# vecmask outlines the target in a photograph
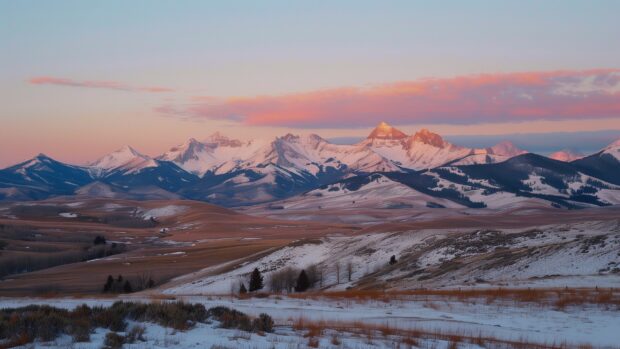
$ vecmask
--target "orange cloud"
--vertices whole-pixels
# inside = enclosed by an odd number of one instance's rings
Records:
[[[28,80],[29,84],[40,85],[54,85],[74,87],[93,88],[118,90],[127,91],[136,91],[152,93],[171,92],[174,90],[165,87],[151,86],[141,87],[131,86],[115,81],[78,81],[70,79],[45,76],[38,77],[34,77]]]
[[[484,122],[506,122],[532,120],[556,120],[582,118],[620,117],[620,69],[598,69],[581,71],[561,71],[474,75],[440,79],[433,78],[392,83],[365,88],[350,87],[276,96],[239,97],[220,99],[195,97],[186,105],[166,105],[156,108],[160,113],[191,118],[226,119],[235,120],[247,125],[302,127],[332,127],[369,126],[383,120],[401,124],[424,123],[447,123],[466,124]]]

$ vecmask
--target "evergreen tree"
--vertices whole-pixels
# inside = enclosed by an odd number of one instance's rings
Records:
[[[241,283],[240,289],[239,292],[241,294],[247,294],[247,290],[244,284],[245,283]]]
[[[106,241],[105,237],[101,236],[102,235],[97,235],[94,239],[93,244],[95,245],[106,244]]]
[[[153,288],[155,285],[155,283],[152,278],[149,278],[148,283],[147,281],[147,286],[145,287],[149,288]]]
[[[299,275],[295,288],[296,293],[297,292],[303,292],[307,290],[310,286],[310,282],[305,270],[302,270]]]
[[[397,262],[395,255],[392,255],[390,258],[389,264],[392,265],[396,264]]]
[[[255,268],[251,275],[249,285],[249,291],[252,292],[262,289],[264,285],[263,282],[263,277],[258,269],[259,268]]]
[[[106,282],[104,285],[103,290],[103,292],[110,292],[112,289],[114,281],[113,277],[110,275],[108,275]]]
[[[133,292],[131,285],[129,281],[130,280],[126,280],[123,287],[123,291],[126,293],[130,293]]]

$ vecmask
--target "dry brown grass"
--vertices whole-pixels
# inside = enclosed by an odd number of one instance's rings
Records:
[[[176,296],[164,294],[157,293],[155,294],[149,294],[148,297],[151,301],[174,301],[176,300]]]
[[[545,289],[535,288],[521,289],[494,288],[490,289],[466,289],[432,290],[426,289],[403,291],[348,290],[344,291],[302,293],[288,295],[292,298],[303,299],[319,299],[348,300],[356,302],[378,301],[387,302],[399,300],[404,301],[424,301],[431,309],[438,306],[432,302],[434,301],[483,302],[489,304],[502,302],[507,303],[531,303],[544,306],[550,306],[562,309],[568,306],[596,305],[616,307],[620,308],[620,289],[612,288],[571,288]]]
[[[292,328],[297,331],[307,331],[303,336],[309,339],[308,346],[313,347],[310,343],[318,345],[320,337],[325,333],[333,332],[331,339],[332,344],[342,343],[336,335],[346,333],[366,338],[369,344],[376,337],[380,335],[385,337],[390,336],[390,340],[395,340],[402,345],[409,346],[418,346],[421,340],[440,340],[448,343],[448,348],[458,348],[460,343],[471,343],[487,348],[520,349],[595,349],[592,345],[586,344],[572,345],[565,343],[538,343],[525,340],[506,340],[484,335],[480,333],[474,334],[463,331],[459,332],[437,331],[421,329],[399,329],[386,325],[372,324],[360,322],[328,321],[312,321],[301,317],[293,321]]]

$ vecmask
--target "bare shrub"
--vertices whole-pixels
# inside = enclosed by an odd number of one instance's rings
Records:
[[[225,307],[220,306],[208,309],[208,314],[213,317],[220,322],[220,327],[229,329],[233,328],[240,329],[246,331],[252,331],[252,324],[250,318],[245,314],[236,310]]]
[[[261,313],[258,318],[254,319],[252,323],[253,330],[256,331],[265,332],[269,332],[267,333],[273,332],[274,322],[272,318],[268,315],[264,313]]]
[[[125,337],[118,334],[114,332],[108,332],[106,335],[104,343],[104,348],[109,349],[118,349],[122,348],[122,347],[125,342]]]

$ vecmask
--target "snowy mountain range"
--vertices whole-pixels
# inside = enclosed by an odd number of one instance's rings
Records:
[[[300,136],[288,134],[270,141],[259,140],[241,141],[216,133],[203,140],[191,139],[161,155],[153,158],[143,154],[128,146],[106,155],[87,166],[77,166],[61,163],[41,154],[25,162],[0,170],[0,199],[9,200],[40,199],[60,195],[112,196],[144,199],[153,198],[183,198],[207,201],[226,206],[248,205],[275,201],[298,196],[301,201],[325,190],[332,194],[339,188],[349,188],[351,183],[360,183],[358,190],[370,185],[378,199],[388,191],[393,194],[402,191],[403,196],[415,197],[431,206],[450,207],[454,204],[472,207],[492,207],[525,198],[540,200],[557,206],[568,207],[620,204],[620,140],[595,154],[584,158],[566,151],[556,153],[550,158],[528,153],[509,142],[502,142],[492,147],[479,149],[462,147],[446,141],[439,135],[423,129],[410,136],[386,123],[380,123],[364,141],[350,145],[333,144],[315,134]]]

